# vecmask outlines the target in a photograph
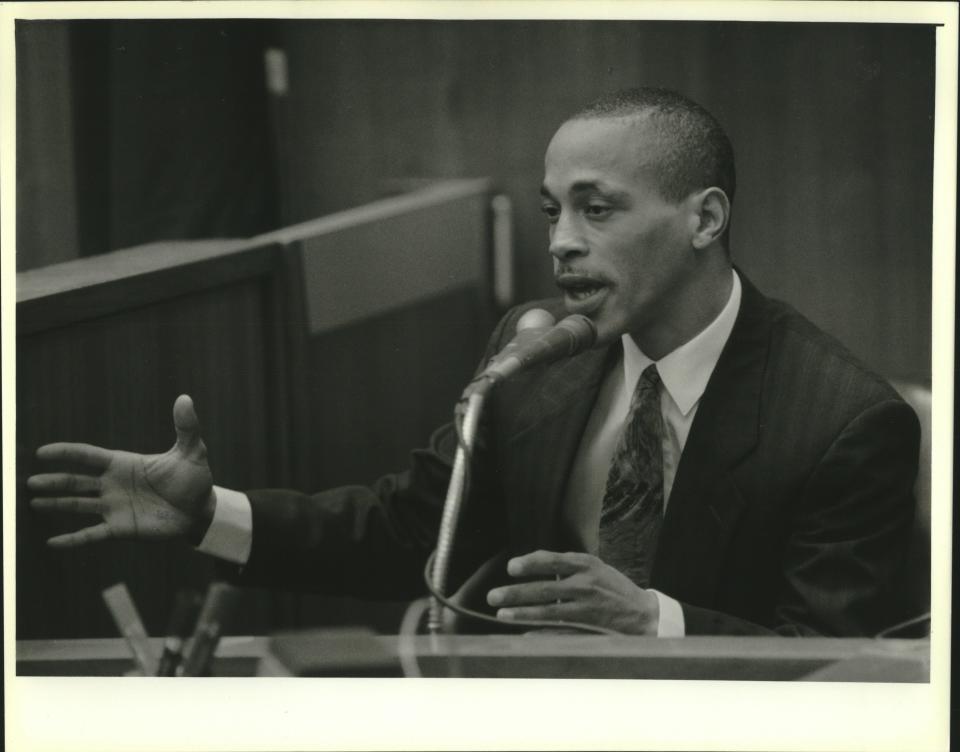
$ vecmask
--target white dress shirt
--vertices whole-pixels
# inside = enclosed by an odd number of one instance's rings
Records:
[[[622,337],[623,355],[620,364],[612,369],[602,384],[572,467],[561,511],[562,521],[587,552],[596,554],[599,547],[599,521],[607,477],[616,445],[623,430],[633,393],[641,374],[653,361],[641,351],[629,334]],[[732,330],[739,310],[742,291],[739,277],[733,272],[733,279],[730,297],[718,316],[696,336],[655,363],[662,382],[660,392],[664,431],[662,446],[664,511],[668,503],[678,465],[703,392]],[[677,637],[685,635],[682,609],[674,599],[654,590],[660,605],[659,637]]]
[[[600,509],[611,459],[628,413],[631,397],[641,373],[653,361],[641,352],[629,335],[624,335],[622,367],[613,368],[602,385],[575,459],[561,513],[566,526],[577,535],[586,552],[597,553]],[[732,329],[740,306],[741,286],[738,276],[733,271],[733,284],[730,298],[717,318],[695,337],[658,361],[657,366],[662,383],[661,406],[664,421],[663,456],[664,504],[666,508],[681,454],[703,392]],[[253,536],[251,506],[246,494],[215,486],[216,503],[213,520],[197,550],[242,565],[249,559]],[[660,606],[659,636],[684,636],[683,611],[675,600],[655,590]]]

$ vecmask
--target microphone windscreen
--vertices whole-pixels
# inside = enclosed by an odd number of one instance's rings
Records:
[[[516,328],[517,332],[529,329],[552,327],[555,323],[555,317],[546,310],[538,308],[527,310],[519,319]]]
[[[570,355],[576,354],[593,346],[597,338],[597,330],[595,324],[587,317],[581,314],[573,314],[562,319],[557,326],[568,331],[572,336]]]

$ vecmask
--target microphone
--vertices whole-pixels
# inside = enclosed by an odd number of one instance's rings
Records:
[[[224,623],[236,606],[240,596],[240,589],[223,582],[215,582],[209,587],[194,633],[190,651],[177,671],[177,676],[201,676],[208,670],[211,663],[223,629]]]
[[[174,676],[181,659],[182,650],[185,642],[190,635],[191,626],[196,618],[201,605],[200,593],[190,590],[181,590],[177,594],[174,606],[167,629],[157,675],[161,677],[170,677]]]
[[[553,316],[543,309],[532,309],[524,314],[518,322],[516,336],[497,355],[492,358],[479,378],[486,378],[495,381],[504,379],[531,366],[575,355],[593,346],[597,337],[596,327],[590,319],[580,314],[568,316],[555,325]]]
[[[102,591],[102,596],[118,629],[125,639],[132,653],[140,672],[145,676],[153,676],[157,668],[157,660],[149,642],[147,633],[135,604],[125,583],[118,583]]]
[[[596,326],[584,315],[570,315],[554,326],[554,317],[548,312],[541,309],[531,309],[518,320],[516,335],[487,365],[483,372],[468,384],[455,408],[455,421],[458,443],[442,515],[435,558],[431,572],[433,597],[428,624],[431,633],[438,634],[443,626],[443,603],[441,599],[445,592],[454,535],[467,486],[468,464],[483,403],[487,393],[495,383],[533,365],[575,355],[593,346],[597,338]]]

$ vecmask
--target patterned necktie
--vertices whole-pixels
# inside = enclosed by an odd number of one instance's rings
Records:
[[[599,533],[599,556],[605,562],[625,574],[640,587],[647,587],[661,523],[663,502],[662,437],[664,432],[659,393],[660,377],[654,363],[643,371],[636,387],[622,434],[615,449],[602,503]]]

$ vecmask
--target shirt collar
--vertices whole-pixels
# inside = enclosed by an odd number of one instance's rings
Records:
[[[741,283],[736,272],[732,270],[733,280],[731,294],[726,304],[719,314],[709,325],[693,338],[656,362],[658,372],[666,390],[684,416],[695,406],[701,397],[733,328],[740,306],[742,291]],[[624,387],[628,396],[632,394],[644,369],[654,362],[641,351],[629,334],[625,334],[622,338],[624,357]]]

